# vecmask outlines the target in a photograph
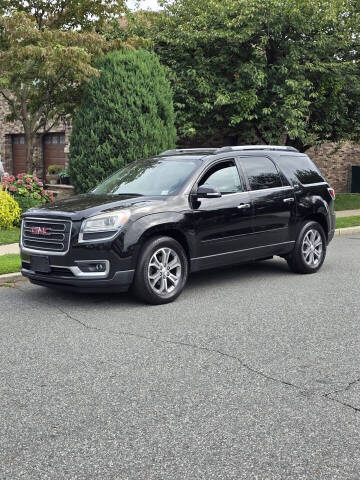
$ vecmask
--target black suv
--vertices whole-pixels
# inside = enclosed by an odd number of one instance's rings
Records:
[[[150,159],[129,164],[88,193],[27,211],[23,218],[21,240],[22,274],[38,285],[93,291],[123,291],[131,287],[140,298],[150,303],[161,304],[174,300],[183,290],[190,272],[221,266],[270,258],[275,255],[285,258],[292,271],[300,273],[315,273],[325,260],[326,248],[333,237],[335,224],[334,207],[335,193],[308,156],[291,147],[269,146],[242,146],[218,148],[171,150]]]

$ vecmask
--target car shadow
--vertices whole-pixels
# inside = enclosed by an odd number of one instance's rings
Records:
[[[243,282],[252,278],[268,276],[273,278],[277,276],[293,275],[289,270],[285,261],[276,258],[276,259],[236,265],[224,267],[193,273],[190,275],[184,292],[191,290],[202,289],[215,286],[224,287],[228,284],[233,286],[234,281]],[[59,300],[66,302],[70,302],[79,306],[84,305],[94,304],[118,305],[120,301],[124,307],[138,307],[142,304],[129,292],[113,293],[84,293],[74,292],[66,290],[36,287],[36,291],[31,290],[31,297],[36,296],[39,301],[43,299],[49,302],[55,302]]]
[[[256,276],[282,276],[285,274],[293,275],[290,271],[285,261],[278,259],[273,260],[259,261],[211,269],[191,274],[188,281],[187,288],[195,288],[206,285],[214,286],[214,284],[223,285],[227,283],[231,283],[235,280],[241,281],[245,281]]]

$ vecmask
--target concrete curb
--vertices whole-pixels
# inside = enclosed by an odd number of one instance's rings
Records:
[[[0,276],[0,286],[6,283],[19,280],[20,279],[25,279],[20,272],[15,272],[17,273],[12,273],[1,275]]]
[[[335,232],[335,236],[347,235],[352,234],[360,234],[360,226],[355,226],[353,227],[344,228],[336,229]]]

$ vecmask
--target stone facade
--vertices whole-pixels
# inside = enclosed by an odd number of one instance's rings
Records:
[[[6,119],[9,112],[8,105],[4,98],[0,97],[0,159],[3,163],[5,170],[10,173],[14,173],[12,139],[13,135],[22,134],[24,133],[22,126],[20,122],[7,122]],[[65,141],[64,148],[66,159],[66,167],[68,163],[69,138],[71,133],[71,126],[68,124],[61,124],[51,129],[49,133],[65,133]],[[43,170],[43,147],[40,135],[39,134],[35,142],[34,156],[39,167],[37,173],[41,178],[45,173]]]
[[[350,191],[351,183],[351,166],[360,166],[360,145],[356,145],[346,142],[339,145],[338,144],[328,143],[310,149],[306,152],[325,176],[327,180],[335,190],[337,193],[345,193]]]

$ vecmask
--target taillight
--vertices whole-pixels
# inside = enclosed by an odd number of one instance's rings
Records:
[[[336,196],[335,191],[334,189],[330,187],[329,189],[328,187],[328,190],[333,200],[335,200]]]

